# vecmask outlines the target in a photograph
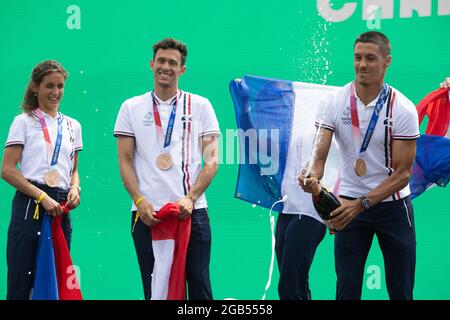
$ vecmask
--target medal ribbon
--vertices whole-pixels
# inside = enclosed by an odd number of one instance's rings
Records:
[[[62,125],[63,119],[62,114],[58,112],[57,136],[52,156],[52,145],[46,122],[43,114],[39,107],[35,111],[41,125],[41,128],[43,132],[44,138],[46,144],[47,154],[47,159],[51,159],[51,167],[57,164],[62,142]]]
[[[381,110],[388,96],[389,88],[385,83],[378,99],[374,110],[371,117],[367,130],[360,148],[359,154],[360,154],[366,151],[370,141],[375,129],[379,116]],[[353,83],[352,88],[352,93],[350,99],[350,103],[352,126],[352,133],[355,145],[355,149],[357,150],[357,146],[359,145],[361,133],[358,116],[356,104],[355,88]]]
[[[178,101],[178,91],[176,96],[168,103],[172,106],[172,110],[169,119],[167,127],[165,137],[163,132],[161,120],[159,113],[158,107],[159,103],[152,91],[153,105],[153,110],[156,128],[158,140],[161,146],[161,141],[164,141],[163,152],[170,146],[171,140],[175,119],[176,112]]]

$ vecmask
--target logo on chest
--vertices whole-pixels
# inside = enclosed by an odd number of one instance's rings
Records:
[[[389,127],[394,127],[394,124],[392,119],[390,118],[386,118],[383,123],[384,126]]]
[[[193,120],[192,115],[186,114],[188,115],[182,115],[181,120],[183,122],[192,122]]]
[[[143,125],[146,127],[149,127],[153,125],[154,124],[154,120],[152,112],[148,112],[145,116],[143,121]]]
[[[350,106],[347,106],[342,113],[341,118],[342,124],[345,125],[351,125],[352,121],[351,120],[351,113]]]

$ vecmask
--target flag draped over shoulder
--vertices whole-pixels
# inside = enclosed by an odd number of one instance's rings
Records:
[[[82,295],[72,262],[69,251],[61,225],[62,217],[53,217],[47,214],[44,214],[36,257],[35,278],[31,296],[31,300],[82,300]]]
[[[283,208],[290,212],[295,212],[304,207],[294,191],[299,188],[297,179],[301,172],[311,158],[315,131],[314,122],[320,103],[330,91],[337,90],[337,87],[265,78],[245,75],[242,79],[230,81],[230,90],[235,110],[238,132],[240,156],[239,161],[239,171],[236,188],[235,197],[269,209],[273,204],[291,191],[288,201],[276,204],[273,210],[281,212]],[[324,184],[335,192],[339,175],[340,159],[336,142],[333,140],[324,175]]]
[[[186,300],[186,260],[191,228],[191,217],[184,219],[179,219],[180,209],[176,203],[169,202],[165,205],[156,213],[156,217],[162,221],[152,227],[152,246],[155,259],[151,285],[152,289],[151,300]]]
[[[441,88],[430,93],[417,105],[417,109],[420,123],[426,115],[428,119],[427,129],[425,134],[420,136],[417,142],[417,151],[410,182],[411,196],[414,199],[430,187],[434,185],[445,187],[450,180],[450,140],[448,136],[450,120],[450,114],[449,89],[445,89]]]

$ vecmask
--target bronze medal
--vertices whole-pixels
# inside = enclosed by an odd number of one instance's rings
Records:
[[[168,153],[161,153],[157,158],[157,159],[156,163],[158,168],[161,170],[166,170],[170,169],[173,165],[173,163],[171,155]]]
[[[366,175],[367,171],[367,169],[366,164],[364,160],[360,158],[359,158],[355,161],[354,165],[354,169],[357,176],[361,177]]]
[[[46,185],[50,187],[57,187],[59,183],[60,179],[60,177],[59,173],[55,170],[50,170],[52,171],[48,171],[44,176],[44,180]]]

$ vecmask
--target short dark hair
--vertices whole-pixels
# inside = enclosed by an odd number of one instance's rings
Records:
[[[172,38],[167,38],[158,42],[153,45],[154,59],[156,56],[156,54],[159,49],[174,49],[179,51],[181,55],[181,65],[183,66],[185,63],[187,56],[187,46],[182,43]]]
[[[354,48],[358,42],[368,43],[372,43],[378,45],[385,56],[389,55],[391,51],[391,47],[390,42],[386,35],[380,32],[376,31],[371,31],[360,34],[359,36],[358,36],[354,44]]]

